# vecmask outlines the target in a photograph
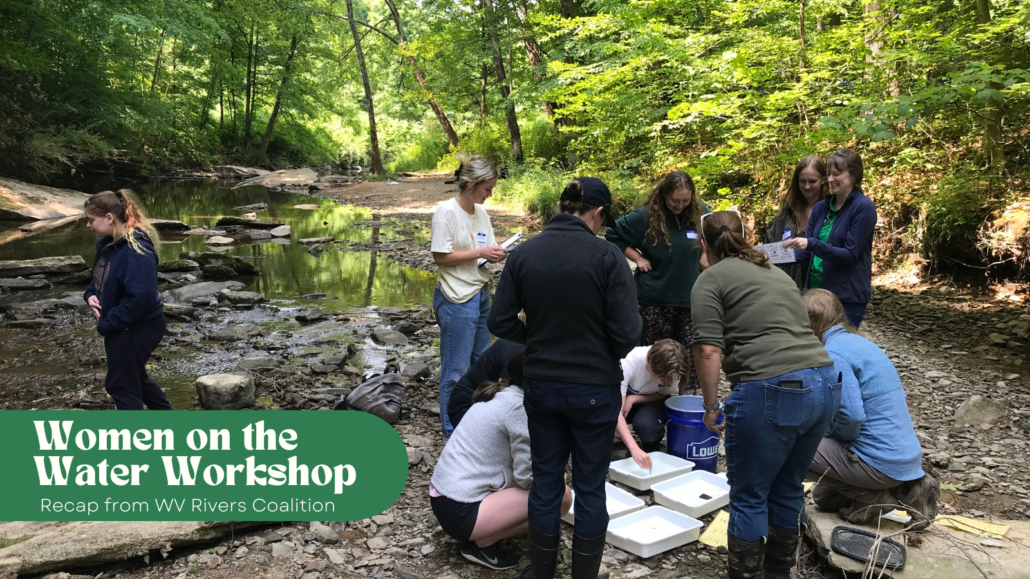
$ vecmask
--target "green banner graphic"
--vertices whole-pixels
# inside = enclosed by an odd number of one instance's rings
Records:
[[[361,520],[383,512],[398,499],[408,479],[407,453],[399,434],[381,418],[359,411],[287,411],[265,412],[231,411],[176,412],[56,411],[0,411],[0,439],[3,443],[5,498],[0,503],[0,521],[202,521]]]

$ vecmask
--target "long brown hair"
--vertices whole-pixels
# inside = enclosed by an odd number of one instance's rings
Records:
[[[854,332],[854,328],[848,321],[842,303],[833,293],[824,289],[810,289],[804,293],[802,297],[808,312],[810,328],[821,341],[827,330],[838,325],[843,325],[848,332]]]
[[[660,237],[667,245],[671,245],[666,223],[669,212],[665,203],[667,197],[677,190],[686,188],[691,194],[691,201],[683,212],[687,224],[698,224],[701,214],[701,203],[696,193],[696,188],[688,173],[681,171],[672,171],[661,182],[652,189],[646,202],[647,208],[648,228],[644,240],[650,239],[656,246]]]
[[[703,221],[702,230],[703,239],[715,258],[719,261],[729,257],[735,257],[765,268],[769,268],[768,258],[762,251],[756,250],[743,237],[744,228],[740,215],[734,211],[722,211],[707,215]]]
[[[120,223],[124,226],[123,234],[130,246],[138,253],[142,255],[146,252],[139,244],[135,237],[135,231],[140,230],[146,233],[155,247],[160,240],[156,230],[148,220],[138,198],[131,190],[122,189],[115,192],[105,191],[93,195],[84,202],[84,211],[95,217],[103,217],[109,213]]]
[[[795,217],[795,227],[800,229],[803,234],[808,222],[801,223],[801,217],[807,205],[807,201],[800,187],[800,175],[803,170],[813,168],[820,174],[823,180],[818,201],[823,199],[829,195],[827,180],[827,166],[819,155],[809,155],[800,160],[796,165],[789,188],[781,203],[783,210],[788,211]]]

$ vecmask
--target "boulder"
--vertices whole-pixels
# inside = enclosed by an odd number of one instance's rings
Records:
[[[259,230],[255,229],[248,232],[249,238],[252,240],[261,240],[270,239],[274,236],[268,231]]]
[[[8,304],[0,307],[0,311],[12,318],[16,320],[27,320],[43,318],[60,310],[72,310],[78,307],[87,307],[85,302],[80,293],[73,303],[71,297],[64,299],[47,299],[27,302]]]
[[[222,166],[216,166],[212,169],[220,176],[228,178],[248,178],[270,174],[270,171],[258,168],[229,165]]]
[[[290,237],[292,233],[291,226],[287,225],[283,225],[272,229],[268,232],[274,237]]]
[[[295,317],[296,320],[303,323],[312,323],[324,319],[326,314],[319,308],[308,308],[298,313]]]
[[[986,398],[980,395],[973,395],[964,402],[956,411],[954,417],[954,424],[959,425],[968,424],[978,426],[986,426],[991,425],[1003,419],[1007,414],[1006,409],[997,403]]]
[[[383,328],[378,328],[373,332],[372,337],[375,342],[381,345],[387,346],[396,345],[404,345],[408,344],[408,340],[406,336],[394,330]]]
[[[335,238],[330,236],[331,237],[307,238],[298,240],[298,243],[302,245],[317,245],[335,242]]]
[[[276,369],[280,367],[279,361],[275,358],[270,356],[258,356],[254,357],[245,357],[238,362],[238,367],[242,370],[251,371],[265,369]]]
[[[318,179],[318,183],[323,183],[331,185],[342,185],[351,184],[359,182],[359,178],[345,175],[335,175],[327,175]]]
[[[239,291],[227,289],[223,289],[217,295],[235,305],[241,304],[246,305],[254,305],[265,300],[264,296],[257,292]]]
[[[259,212],[264,211],[268,209],[268,205],[265,203],[258,203],[236,207],[232,208],[237,211],[246,212]]]
[[[214,236],[224,236],[228,233],[224,230],[220,230],[201,228],[196,229],[192,229],[184,233],[187,235]]]
[[[81,192],[28,184],[17,180],[0,178],[0,219],[33,220],[52,220],[83,215],[83,205],[90,196]]]
[[[189,272],[163,273],[159,272],[157,275],[158,281],[177,286],[179,286],[197,282],[202,274],[199,271],[195,273]]]
[[[218,280],[225,280],[234,278],[239,276],[232,267],[218,265],[202,266],[202,271],[205,277]]]
[[[210,333],[208,336],[208,340],[231,342],[245,340],[249,338],[264,335],[265,331],[256,326],[244,324],[245,325],[238,325],[228,326]]]
[[[226,282],[202,282],[189,285],[168,291],[174,302],[186,304],[191,303],[194,299],[215,296],[223,290],[227,289],[237,291],[243,290],[245,286],[242,282],[234,281]]]
[[[182,259],[160,263],[157,270],[164,273],[177,272],[187,272],[200,269],[200,263],[191,260]]]
[[[298,299],[324,299],[328,296],[324,293],[316,293],[312,294],[300,295]]]
[[[309,168],[300,168],[273,172],[247,179],[237,184],[233,189],[250,185],[254,185],[263,186],[269,188],[277,188],[297,186],[302,186],[305,188],[310,184],[315,182],[318,178],[317,172]]]
[[[401,373],[404,380],[408,382],[414,382],[428,378],[432,375],[429,368],[426,364],[418,363],[409,363],[404,366]]]
[[[205,242],[209,245],[230,245],[236,242],[231,238],[220,236],[212,236]]]
[[[0,278],[0,288],[5,288],[12,291],[20,291],[38,289],[46,289],[52,286],[46,279],[24,279],[20,278]]]
[[[184,252],[179,255],[180,259],[185,259],[194,261],[200,264],[201,268],[212,267],[222,267],[226,268],[224,277],[236,277],[236,275],[256,275],[260,273],[260,270],[250,262],[241,258],[217,252]]]
[[[339,368],[338,366],[323,364],[313,364],[311,367],[312,372],[319,374],[329,374],[337,371]]]
[[[246,408],[252,405],[255,399],[255,391],[253,379],[249,375],[241,374],[217,374],[199,377],[196,381],[196,389],[200,403],[204,408],[214,410],[236,410]]]
[[[166,317],[187,319],[191,319],[195,320],[197,317],[197,310],[193,307],[185,305],[173,303],[165,303],[163,307],[164,313]]]
[[[54,284],[72,285],[81,284],[88,284],[92,276],[92,271],[87,269],[82,271],[70,274],[56,276],[52,278]]]
[[[148,219],[149,223],[157,230],[163,232],[185,232],[191,229],[189,225],[181,221],[174,220],[152,219]]]
[[[420,330],[420,326],[408,321],[402,321],[396,325],[394,329],[399,332],[406,335],[412,335]]]
[[[223,217],[216,222],[216,227],[236,225],[259,229],[272,229],[283,225],[283,223],[275,220],[270,220],[253,218],[237,217]]]
[[[27,260],[16,260],[0,261],[0,277],[5,278],[43,274],[43,275],[66,274],[78,272],[89,269],[85,261],[81,256],[73,256],[50,257]]]

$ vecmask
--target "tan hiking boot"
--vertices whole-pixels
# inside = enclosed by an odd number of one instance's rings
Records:
[[[940,492],[939,483],[935,478],[929,475],[925,475],[920,479],[906,483],[906,489],[901,498],[901,502],[912,518],[911,527],[913,531],[921,531],[928,527],[936,518],[938,511],[937,503]]]
[[[878,517],[895,509],[898,505],[898,501],[890,489],[869,491],[857,496],[852,505],[839,511],[840,518],[852,524],[863,524],[873,520]]]

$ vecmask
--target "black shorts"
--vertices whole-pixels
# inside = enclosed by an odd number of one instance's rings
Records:
[[[476,523],[481,502],[467,503],[458,502],[443,496],[430,498],[432,509],[444,531],[453,538],[463,543],[469,541]]]

